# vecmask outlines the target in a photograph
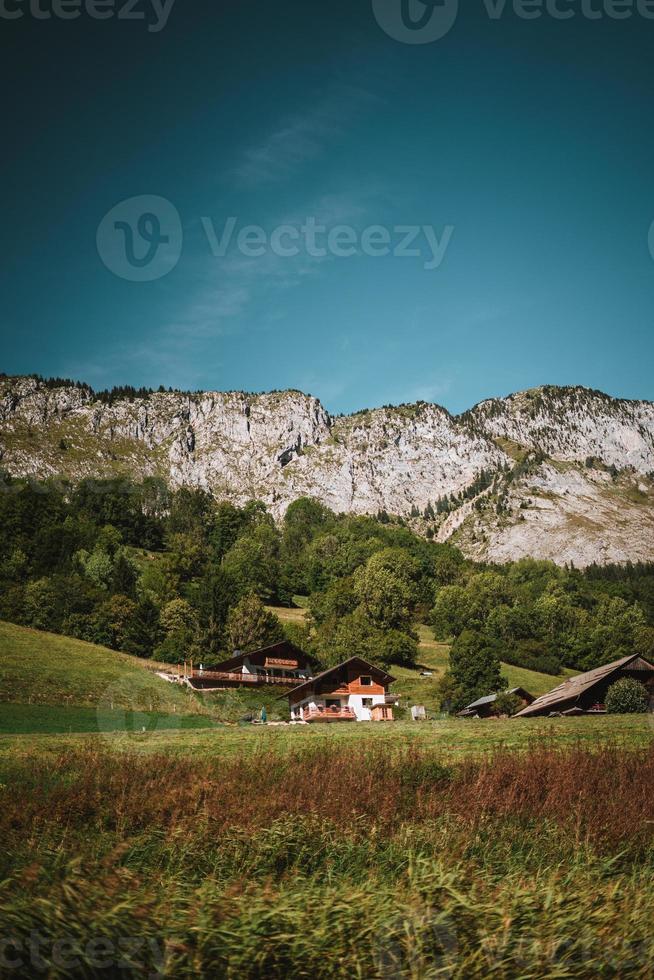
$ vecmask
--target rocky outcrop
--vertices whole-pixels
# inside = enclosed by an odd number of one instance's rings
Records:
[[[644,474],[654,471],[654,406],[652,402],[614,399],[600,392],[579,387],[571,388],[545,387],[483,402],[466,414],[472,422],[492,438],[502,438],[539,451],[555,459],[581,462],[592,457],[620,469],[630,466]]]
[[[30,377],[0,379],[0,463],[12,475],[77,479],[125,473],[137,478],[158,474],[174,487],[197,486],[238,504],[257,497],[279,518],[291,501],[304,494],[315,497],[337,512],[376,513],[382,510],[407,517],[419,531],[430,527],[439,540],[454,539],[470,554],[498,561],[529,554],[578,563],[654,558],[652,475],[654,468],[654,404],[622,401],[582,388],[542,388],[482,403],[458,418],[432,403],[382,408],[333,419],[316,399],[293,390],[255,395],[239,392],[161,393],[109,401],[83,387],[47,385]],[[447,496],[449,509],[432,518],[435,502]],[[488,478],[482,491],[477,486],[481,472]],[[414,516],[427,510],[428,519]]]

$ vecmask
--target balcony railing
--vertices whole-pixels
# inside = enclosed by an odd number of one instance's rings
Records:
[[[323,721],[327,722],[334,721],[355,721],[356,717],[355,713],[350,707],[344,706],[339,707],[333,706],[324,707],[319,706],[312,708],[305,708],[303,712],[303,720],[308,722],[315,721]]]
[[[187,678],[192,681],[210,681],[220,683],[236,683],[251,686],[257,686],[270,685],[295,687],[305,682],[308,678],[300,678],[242,673],[222,671],[194,670],[187,673]]]

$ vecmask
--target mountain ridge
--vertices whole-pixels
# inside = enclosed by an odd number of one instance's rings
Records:
[[[436,540],[453,540],[475,558],[503,561],[528,554],[582,565],[594,562],[654,559],[654,401],[619,399],[583,386],[542,386],[483,401],[456,416],[443,407],[423,401],[332,416],[316,397],[294,390],[255,393],[210,391],[190,393],[125,388],[99,394],[81,383],[0,376],[0,465],[13,476],[77,480],[127,474],[137,479],[159,475],[170,487],[195,486],[236,503],[261,498],[278,518],[298,496],[314,496],[337,512],[396,514]]]
[[[134,392],[134,398],[147,398],[155,394],[170,394],[192,398],[207,395],[241,396],[245,398],[256,398],[266,395],[276,395],[293,394],[316,400],[322,404],[321,398],[297,388],[267,389],[252,391],[241,389],[178,389],[161,385],[156,388],[145,386],[137,388],[131,385],[115,386],[111,389],[95,389],[86,382],[75,379],[48,377],[37,374],[13,375],[0,372],[0,386],[5,382],[33,381],[45,388],[76,388],[89,394],[91,401],[99,400],[103,401],[117,393],[128,391]],[[446,406],[432,400],[418,399],[410,402],[388,403],[371,407],[365,407],[344,413],[335,413],[325,408],[331,419],[349,418],[384,409],[400,409],[428,405],[441,410],[453,420],[464,420],[478,409],[498,403],[536,394],[583,393],[611,403],[654,406],[654,399],[628,398],[611,395],[603,390],[581,385],[555,385],[545,383],[511,392],[503,396],[489,396],[458,413],[451,412]]]

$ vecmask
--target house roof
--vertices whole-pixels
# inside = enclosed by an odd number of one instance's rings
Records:
[[[497,698],[497,692],[480,698],[466,706],[459,714],[465,713],[476,710],[475,709],[495,702]],[[533,699],[533,696],[527,691],[521,687],[517,687],[505,692],[509,694],[516,694],[524,696],[527,699]]]
[[[304,682],[303,684],[296,686],[289,692],[280,697],[290,697],[291,693],[295,697],[298,693],[320,682],[329,676],[352,664],[362,665],[364,669],[378,676],[382,679],[382,683],[389,684],[393,682],[395,678],[382,669],[370,663],[362,658],[355,656],[333,667],[329,668]]]
[[[215,666],[217,670],[224,670],[228,671],[242,664],[245,658],[252,658],[259,655],[273,656],[285,653],[290,653],[308,662],[308,658],[306,653],[289,641],[285,640],[250,652],[241,652]]]
[[[647,661],[638,654],[633,654],[611,663],[573,677],[569,678],[552,690],[536,699],[533,703],[518,712],[515,717],[523,717],[549,710],[555,710],[562,705],[571,701],[575,702],[583,694],[613,674],[629,666],[633,668],[654,673],[654,666]]]

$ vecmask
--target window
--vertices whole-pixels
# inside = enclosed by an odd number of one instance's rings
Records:
[[[373,704],[373,699],[369,697],[363,697],[362,700],[362,706],[370,708]]]
[[[364,675],[360,677],[360,682],[361,686],[372,686],[372,680],[371,676],[367,675]]]

